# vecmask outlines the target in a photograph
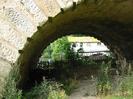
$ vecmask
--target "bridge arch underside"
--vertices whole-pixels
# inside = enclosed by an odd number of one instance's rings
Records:
[[[100,40],[109,47],[109,49],[113,52],[114,52],[122,66],[124,64],[125,60],[129,62],[133,61],[133,39],[132,41],[133,33],[133,19],[130,19],[130,17],[127,18],[124,13],[119,13],[119,10],[111,8],[110,9],[98,10],[98,8],[92,6],[90,7],[89,5],[81,4],[75,9],[74,10],[70,9],[63,13],[58,14],[57,16],[53,18],[49,18],[49,20],[43,25],[39,27],[38,26],[38,31],[31,37],[33,38],[29,38],[26,45],[22,52],[20,58],[19,56],[18,63],[19,61],[21,67],[20,69],[22,78],[21,81],[26,81],[24,80],[28,78],[28,72],[37,61],[41,54],[44,48],[45,48],[52,42],[58,38],[59,38],[66,35],[73,34],[82,34],[91,36],[95,37]]]
[[[40,26],[36,29],[38,29],[31,38],[27,38],[27,41],[24,48],[21,50],[19,50],[20,55],[16,63],[20,65],[20,73],[21,75],[20,86],[23,86],[28,79],[28,73],[31,68],[35,65],[43,50],[45,48],[52,42],[58,38],[59,38],[66,35],[73,34],[82,34],[91,36],[95,37],[100,40],[105,44],[106,44],[111,51],[114,52],[118,59],[121,64],[121,65],[125,64],[125,61],[131,63],[133,59],[133,39],[132,41],[133,35],[133,4],[132,0],[116,0],[118,1],[112,0],[106,0],[108,1],[102,0],[98,0],[102,2],[93,2],[94,0],[90,0],[91,2],[84,2],[80,4],[76,5],[73,2],[73,6],[66,10],[61,9],[60,13],[54,17],[49,17],[47,22],[41,26]]]

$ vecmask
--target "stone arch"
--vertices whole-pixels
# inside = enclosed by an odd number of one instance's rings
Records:
[[[0,7],[0,22],[1,29],[0,27],[1,32],[0,39],[0,62],[4,64],[0,68],[4,68],[6,70],[11,70],[5,66],[8,62],[12,63],[16,63],[20,64],[20,72],[22,77],[21,81],[23,81],[22,84],[28,79],[27,74],[28,76],[28,70],[32,67],[31,65],[36,62],[42,51],[49,43],[58,38],[65,35],[77,33],[83,33],[87,35],[93,36],[99,39],[109,47],[118,57],[121,63],[126,63],[127,60],[131,62],[133,59],[133,46],[132,48],[133,40],[132,42],[133,33],[132,35],[133,29],[133,0],[16,0],[12,1],[8,0],[2,0],[0,3],[2,4]],[[4,74],[1,72],[2,77],[2,79]]]

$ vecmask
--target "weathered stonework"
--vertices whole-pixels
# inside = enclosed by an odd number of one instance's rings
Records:
[[[22,4],[20,5],[23,5],[23,9],[24,7],[28,13],[33,17],[33,20],[38,26],[40,22],[41,24],[42,22],[47,20],[47,18],[42,10],[39,8],[34,0],[20,0],[18,1]]]
[[[32,36],[33,35],[32,32],[33,34],[36,30],[34,26],[26,17],[27,16],[25,16],[16,10],[17,9],[11,8],[9,8],[5,10],[5,13],[10,22],[12,22],[17,28],[19,30],[26,34],[28,36]]]
[[[73,0],[57,0],[57,1],[60,6],[60,7],[65,9],[71,7],[73,3]]]
[[[19,57],[18,50],[10,45],[7,44],[9,43],[1,39],[0,42],[0,58],[2,58],[9,61],[13,63],[15,63],[18,57]]]
[[[1,34],[0,37],[4,39],[12,45],[14,45],[14,47],[16,47],[18,49],[22,49],[24,47],[24,43],[26,43],[26,42],[25,38],[26,40],[25,36],[24,36],[20,33],[14,30],[14,28],[5,20],[1,18],[0,21],[0,30]]]
[[[47,17],[54,17],[56,15],[60,12],[60,8],[57,3],[56,0],[43,0],[42,2],[39,0],[34,0],[39,3],[37,4],[40,5],[41,8],[44,12]]]
[[[4,70],[8,69],[6,62],[16,63],[16,62],[20,64],[20,72],[22,77],[21,84],[23,85],[28,77],[28,72],[34,63],[35,64],[43,49],[51,42],[58,38],[69,34],[82,33],[86,35],[94,36],[100,40],[104,43],[115,53],[119,60],[121,65],[124,69],[127,65],[127,67],[131,67],[132,63],[130,63],[133,59],[133,39],[132,41],[133,35],[133,0],[1,0],[0,3],[0,58],[5,59],[0,61],[0,75],[4,75],[3,69]],[[0,84],[3,81],[3,80],[0,80]],[[2,76],[2,79],[6,76]]]

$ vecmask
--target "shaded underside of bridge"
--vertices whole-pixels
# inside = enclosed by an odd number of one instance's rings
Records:
[[[28,72],[37,61],[41,54],[44,48],[48,46],[52,42],[58,38],[66,35],[73,34],[82,34],[91,36],[95,37],[100,40],[107,45],[110,50],[115,53],[116,56],[123,67],[128,66],[132,64],[133,56],[133,39],[132,41],[133,35],[133,0],[2,0],[0,3],[0,61],[0,83],[4,83],[4,78],[7,77],[12,67],[11,64],[16,64],[20,67],[21,81],[22,85],[28,78]],[[4,88],[2,85],[0,89]]]

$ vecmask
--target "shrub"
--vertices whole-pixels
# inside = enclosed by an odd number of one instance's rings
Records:
[[[75,79],[69,78],[69,79],[64,81],[63,84],[64,84],[63,87],[67,95],[70,95],[75,88],[76,88],[78,83],[79,83],[79,81]]]
[[[66,95],[64,90],[52,90],[51,88],[49,95],[48,94],[48,99],[68,99],[67,95]]]
[[[60,86],[62,85],[55,83],[57,82],[54,82],[50,81],[52,82],[48,81],[44,81],[39,85],[37,85],[28,92],[24,94],[24,99],[66,99],[66,95],[64,91],[60,89]]]
[[[27,99],[47,99],[49,91],[49,83],[47,81],[43,81],[40,85],[37,85],[34,87],[28,92],[24,93],[24,98]]]
[[[22,99],[22,91],[18,89],[17,90],[16,84],[17,86],[17,82],[19,78],[19,73],[18,66],[13,66],[12,70],[10,71],[9,76],[6,80],[5,91],[4,89],[3,98],[6,99]]]
[[[4,95],[3,94],[4,99],[22,99],[22,91],[16,88],[16,82],[13,80],[8,80],[8,84],[6,85]]]

